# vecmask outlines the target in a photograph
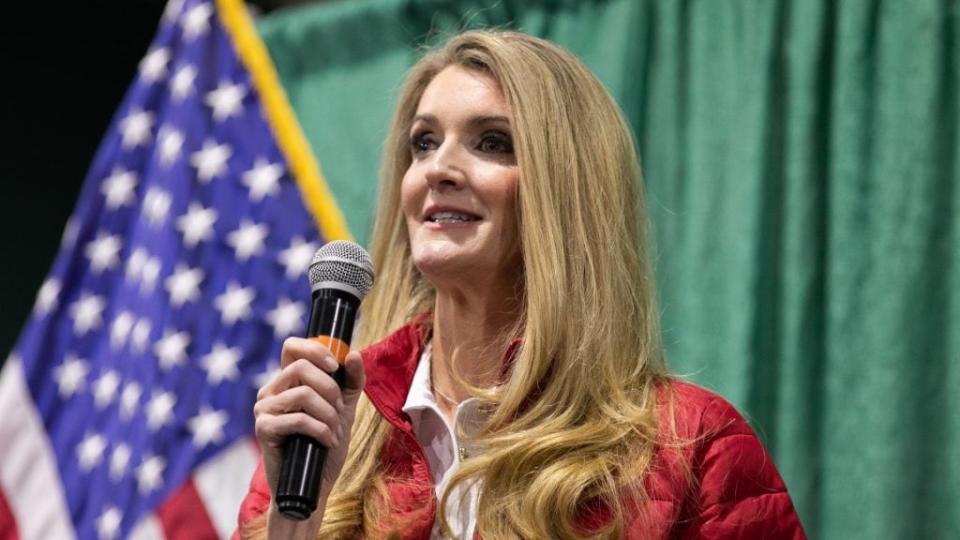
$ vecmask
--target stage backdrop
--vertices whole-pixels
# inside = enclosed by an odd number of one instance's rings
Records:
[[[275,12],[258,24],[285,88],[354,235],[364,241],[369,230],[381,144],[402,73],[419,54],[416,48],[458,28],[497,25],[548,37],[575,52],[598,74],[632,121],[642,156],[658,250],[657,265],[666,340],[672,369],[729,397],[752,420],[784,475],[808,533],[814,538],[960,538],[960,313],[960,160],[960,80],[960,2],[954,0],[815,2],[510,1],[468,2],[372,0],[336,3]]]

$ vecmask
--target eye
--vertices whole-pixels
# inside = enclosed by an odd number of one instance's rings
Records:
[[[413,155],[417,155],[435,149],[437,145],[432,136],[429,132],[416,132],[410,138],[410,147]]]
[[[486,153],[501,154],[512,154],[514,150],[510,136],[508,134],[498,131],[483,134],[478,145],[479,150]]]

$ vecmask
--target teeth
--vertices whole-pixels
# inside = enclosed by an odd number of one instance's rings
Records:
[[[438,222],[448,222],[446,223],[457,222],[471,221],[477,218],[465,214],[454,212],[435,212],[428,217],[429,221]]]

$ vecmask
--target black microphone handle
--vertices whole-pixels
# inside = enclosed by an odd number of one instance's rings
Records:
[[[306,520],[317,508],[321,474],[328,449],[314,438],[299,434],[290,436],[284,441],[282,462],[276,493],[277,506],[282,515],[295,520]],[[342,390],[344,385],[345,373],[342,362],[348,350],[360,301],[351,294],[338,289],[324,288],[316,290],[313,295],[310,320],[307,333],[307,337],[318,337],[331,350],[342,364],[332,376]]]

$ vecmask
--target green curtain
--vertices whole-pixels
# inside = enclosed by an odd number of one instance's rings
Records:
[[[260,21],[260,28],[299,118],[356,237],[365,242],[369,231],[381,145],[402,73],[419,55],[418,47],[461,28],[496,26],[542,35],[572,50],[594,70],[621,105],[635,129],[642,157],[657,245],[657,267],[666,341],[672,370],[725,395],[752,421],[784,476],[809,535],[816,538],[960,538],[960,225],[960,159],[960,0],[711,1],[645,0],[444,2],[435,0],[369,0],[326,4],[275,12]]]

